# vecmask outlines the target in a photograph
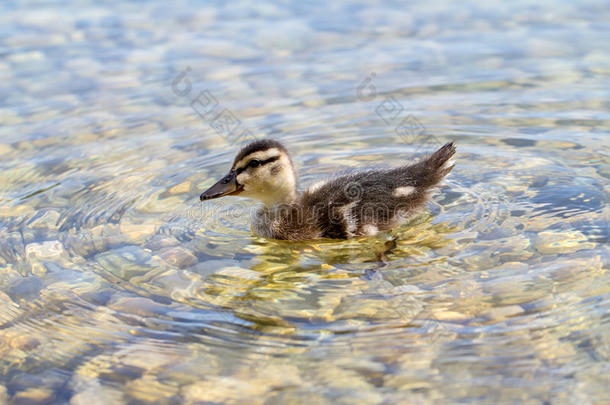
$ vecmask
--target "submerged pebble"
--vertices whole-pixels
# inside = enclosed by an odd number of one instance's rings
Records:
[[[489,320],[495,322],[500,322],[512,317],[515,317],[525,312],[522,307],[518,305],[510,305],[506,306],[493,307],[481,315]]]
[[[174,266],[181,268],[189,267],[197,263],[197,257],[192,253],[186,249],[178,246],[179,247],[172,247],[164,250],[159,253],[160,257],[168,263],[169,265]]]
[[[121,297],[113,300],[107,307],[122,314],[132,314],[144,317],[155,317],[166,313],[171,309],[163,305],[159,304],[148,298],[140,297]]]
[[[119,405],[127,403],[124,393],[118,389],[102,385],[98,383],[75,393],[70,399],[70,405],[105,405],[110,403]]]
[[[197,403],[201,402],[220,403],[249,404],[263,404],[262,396],[268,392],[270,387],[260,383],[259,381],[251,382],[232,377],[220,376],[210,376],[208,379],[188,385],[181,390],[182,395],[187,403]]]
[[[158,227],[158,225],[154,223],[148,223],[134,224],[125,222],[121,222],[120,226],[120,230],[122,234],[126,236],[131,242],[136,243],[141,243],[145,241],[155,233]]]
[[[588,241],[587,237],[580,232],[576,231],[565,232],[545,231],[537,234],[534,242],[534,246],[541,254],[555,254],[570,253],[585,249],[593,249],[597,244]]]
[[[31,261],[31,260],[35,259],[46,260],[50,260],[57,259],[64,255],[65,252],[62,244],[58,241],[48,241],[41,243],[32,243],[27,245],[25,249],[27,259]]]
[[[22,391],[16,392],[11,398],[12,403],[49,403],[55,399],[54,391],[48,388],[29,388]]]

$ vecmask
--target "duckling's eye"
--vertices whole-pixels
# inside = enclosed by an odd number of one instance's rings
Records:
[[[251,160],[248,164],[248,166],[254,168],[259,166],[261,162],[257,160]]]

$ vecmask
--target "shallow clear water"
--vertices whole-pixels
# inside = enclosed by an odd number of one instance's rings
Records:
[[[609,257],[610,9],[605,1],[567,2],[341,3],[207,3],[194,1],[130,3],[17,1],[0,4],[0,403],[350,403],[601,403],[609,396]],[[199,204],[198,194],[225,173],[240,143],[266,135],[282,140],[293,151],[303,186],[349,167],[398,165],[419,158],[450,139],[458,145],[457,166],[424,215],[392,233],[399,238],[385,265],[377,259],[390,235],[346,241],[287,243],[251,236],[247,216],[254,203],[234,197]]]

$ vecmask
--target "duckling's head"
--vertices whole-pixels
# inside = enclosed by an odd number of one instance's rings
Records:
[[[201,194],[200,199],[202,201],[229,195],[238,195],[260,200],[268,206],[283,203],[292,203],[296,198],[296,176],[293,164],[288,152],[282,144],[274,140],[264,139],[252,142],[241,150],[236,157],[229,173],[206,191]]]

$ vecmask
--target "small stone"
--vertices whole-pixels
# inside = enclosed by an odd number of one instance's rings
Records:
[[[291,387],[302,386],[303,384],[298,367],[290,364],[273,362],[264,362],[261,364],[253,357],[250,362],[247,363],[232,376],[240,380],[244,380],[256,385],[267,385],[274,391],[279,390],[285,387]]]
[[[170,194],[179,194],[186,193],[190,191],[191,184],[190,180],[185,182],[181,183],[170,188],[169,191]]]
[[[423,306],[413,295],[401,293],[399,288],[383,285],[371,285],[369,291],[371,294],[384,296],[380,299],[369,299],[356,296],[349,296],[342,300],[341,304],[336,308],[333,314],[336,319],[344,320],[358,318],[363,318],[375,320],[392,320],[405,323],[412,321],[422,310]]]
[[[18,305],[14,303],[8,295],[2,291],[0,291],[0,306],[3,310],[0,310],[0,327],[7,323],[11,322],[19,317],[21,311],[18,309]]]
[[[179,247],[173,247],[165,250],[160,253],[160,257],[172,266],[182,268],[191,266],[197,263],[198,261],[197,257],[187,249],[177,246]]]
[[[437,311],[433,311],[432,315],[434,319],[436,319],[440,321],[457,322],[463,321],[471,318],[469,315],[459,312],[447,310],[439,310]]]
[[[161,198],[152,200],[140,207],[137,208],[145,213],[160,214],[166,213],[166,212],[178,209],[183,206],[184,203],[183,198],[176,196],[172,196],[167,198]]]
[[[34,337],[29,335],[19,335],[11,340],[10,344],[12,348],[27,351],[34,349],[40,345],[40,341]]]
[[[372,319],[379,313],[385,310],[387,304],[381,300],[359,299],[357,300],[349,299],[343,301],[335,310],[333,314],[336,320],[356,318],[361,318]]]
[[[30,300],[34,300],[39,298],[40,292],[43,286],[43,282],[39,277],[33,276],[27,276],[15,280],[13,284],[9,288],[8,292],[12,297],[16,297],[19,302],[27,302]]]
[[[61,217],[60,213],[54,210],[50,209],[44,212],[43,214],[36,217],[27,224],[32,228],[39,229],[45,229],[58,230],[58,222]]]
[[[530,332],[531,337],[530,341],[534,349],[536,357],[544,361],[550,365],[556,364],[560,362],[563,363],[562,359],[566,359],[573,358],[577,355],[574,343],[563,339],[559,339],[548,332],[547,328],[539,328]],[[561,325],[561,329],[565,328],[569,331],[569,327]]]
[[[341,304],[344,299],[348,299],[349,295],[355,293],[348,288],[339,288],[339,289],[327,291],[323,295],[318,298],[318,309],[316,312],[317,316],[326,320],[331,321],[334,319],[334,314],[337,309]]]
[[[95,247],[101,250],[102,249],[109,245],[120,244],[123,240],[119,237],[120,233],[120,229],[118,225],[114,224],[101,224],[91,228],[91,233],[94,239]]]
[[[174,237],[169,236],[156,235],[147,241],[145,248],[155,251],[163,250],[163,249],[176,246],[181,243]]]
[[[159,293],[169,297],[174,300],[182,302],[193,298],[196,293],[197,289],[192,287],[201,285],[201,282],[198,276],[185,270],[170,269],[156,276],[151,280],[151,284],[158,286],[160,290]]]
[[[124,297],[118,299],[107,306],[113,310],[122,313],[134,314],[146,317],[153,317],[160,314],[164,314],[171,308],[157,303],[148,298],[140,297]]]
[[[6,388],[2,385],[0,385],[0,405],[3,405],[8,403],[8,396]]]
[[[81,256],[86,257],[96,253],[105,251],[112,247],[119,245],[126,241],[121,233],[117,224],[101,224],[90,229],[82,229],[77,232],[72,230],[66,233],[64,236],[63,242],[69,252]]]
[[[23,216],[24,215],[34,213],[34,209],[30,206],[21,204],[23,205],[11,206],[0,206],[0,218],[7,218]]]
[[[126,402],[123,393],[113,388],[96,384],[97,385],[92,385],[72,396],[70,400],[70,405],[98,405],[115,404],[119,405]]]
[[[588,241],[586,236],[580,232],[576,231],[564,232],[545,231],[538,234],[534,242],[534,246],[541,254],[551,254],[572,253],[581,250],[594,248],[596,244]]]
[[[553,281],[569,288],[574,288],[580,283],[587,285],[580,293],[588,292],[595,295],[594,290],[599,289],[598,294],[603,296],[603,290],[608,287],[608,283],[597,283],[593,281],[598,277],[602,279],[605,272],[604,267],[604,261],[600,255],[596,255],[589,257],[577,258],[570,260],[563,260],[559,263],[553,265],[552,276]]]
[[[112,288],[106,288],[91,290],[89,288],[82,290],[78,288],[74,288],[73,291],[82,299],[88,302],[97,306],[105,306],[110,301],[113,296],[115,292]],[[92,287],[88,282],[87,287]]]
[[[252,270],[235,267],[228,268],[224,268],[214,274],[230,277],[233,277],[251,280],[257,280],[261,278],[261,274],[257,272]]]
[[[361,372],[370,374],[377,373],[384,373],[386,370],[386,366],[381,362],[374,361],[367,358],[350,356],[336,359],[335,362],[336,365],[342,368],[347,368]]]
[[[494,267],[494,272],[498,272],[501,270],[507,270],[519,272],[523,272],[524,273],[528,271],[529,267],[527,263],[508,261],[510,262],[505,262],[498,266]]]
[[[44,60],[45,58],[44,54],[39,51],[31,51],[27,52],[20,52],[22,53],[17,52],[10,54],[7,58],[10,62],[17,63],[24,63],[28,62]]]
[[[13,149],[10,145],[4,144],[0,144],[0,155],[7,154],[13,151]]]
[[[554,41],[541,38],[532,37],[525,42],[524,46],[528,53],[536,58],[555,57],[563,56],[571,52],[571,45],[569,45],[564,42]]]
[[[46,388],[30,388],[23,391],[17,392],[12,398],[12,402],[17,404],[26,403],[45,403],[50,402],[54,399],[54,395],[53,390]]]
[[[144,375],[143,377],[129,382],[125,385],[126,392],[128,392],[130,397],[134,398],[139,401],[147,403],[173,402],[169,400],[174,396],[178,394],[179,388],[177,383],[171,380],[169,380],[162,382],[153,376],[151,375]]]
[[[300,376],[299,369],[297,366],[288,364],[268,364],[260,369],[259,375],[264,377],[273,388],[276,389],[283,387],[288,387],[301,386],[303,382]]]
[[[258,403],[251,400],[267,393],[270,388],[270,385],[260,384],[255,384],[249,381],[230,377],[214,376],[210,376],[210,379],[198,382],[187,386],[183,388],[182,393],[187,403],[221,403],[244,404]]]
[[[130,279],[147,273],[153,269],[152,262],[152,257],[148,251],[136,245],[128,245],[123,247],[96,254],[95,259],[105,270],[114,275],[124,279]]]
[[[137,368],[148,371],[162,369],[172,364],[179,362],[181,358],[176,352],[169,350],[161,350],[157,343],[149,342],[144,342],[128,346],[118,351],[114,356],[120,360],[120,364]]]
[[[336,389],[345,390],[362,391],[360,392],[368,391],[372,388],[369,382],[361,374],[354,370],[338,367],[331,363],[324,367],[319,368],[316,373],[315,379],[330,387]]]
[[[129,240],[135,243],[142,243],[156,232],[157,226],[158,225],[150,223],[138,224],[133,224],[122,222],[121,221],[120,228],[121,233],[125,235]]]
[[[213,260],[205,260],[197,263],[196,265],[189,269],[191,272],[195,273],[204,278],[212,275],[224,268],[239,267],[239,262],[235,260],[225,259],[217,260],[211,259]]]
[[[97,379],[103,374],[109,373],[114,364],[112,355],[107,353],[97,355],[86,361],[76,368],[71,384],[76,392],[84,390],[90,387],[96,387],[98,383]]]
[[[524,313],[524,309],[518,305],[507,305],[509,306],[494,307],[489,310],[482,315],[492,321],[500,322],[505,320],[508,318],[514,317],[523,313]]]
[[[26,256],[29,261],[35,258],[46,260],[54,259],[58,258],[64,254],[64,249],[62,244],[58,241],[47,241],[42,243],[31,243],[26,246]]]

